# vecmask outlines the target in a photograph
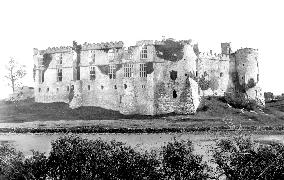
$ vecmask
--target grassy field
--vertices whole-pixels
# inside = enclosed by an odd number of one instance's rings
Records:
[[[184,115],[170,114],[158,116],[147,116],[137,115],[125,116],[116,111],[107,110],[97,107],[81,107],[77,109],[70,109],[66,103],[35,103],[33,99],[16,102],[0,102],[0,132],[76,132],[126,132],[124,133],[134,132],[138,133],[143,132],[173,132],[196,131],[223,130],[234,130],[238,129],[249,130],[280,130],[284,130],[284,107],[278,102],[268,103],[266,107],[262,110],[249,111],[242,109],[237,109],[230,106],[220,98],[215,97],[206,99],[195,115]]]

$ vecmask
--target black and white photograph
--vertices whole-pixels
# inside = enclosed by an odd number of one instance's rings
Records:
[[[279,180],[284,179],[284,61],[282,54],[284,38],[284,1],[278,0],[198,0],[37,0],[10,0],[0,2],[0,180]]]

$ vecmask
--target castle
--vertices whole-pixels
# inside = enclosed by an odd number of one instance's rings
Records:
[[[216,54],[211,51],[207,53],[199,52],[198,45],[189,40],[177,41],[173,39],[166,39],[161,41],[152,41],[148,40],[138,41],[135,46],[125,47],[123,42],[92,44],[87,43],[79,45],[74,41],[73,46],[50,48],[43,50],[34,49],[34,66],[35,94],[35,101],[44,103],[55,102],[64,102],[69,103],[70,107],[75,108],[82,106],[96,106],[117,111],[123,114],[138,114],[149,115],[164,114],[173,112],[181,114],[194,114],[199,105],[202,96],[223,96],[226,94],[235,94],[236,92],[244,94],[246,98],[252,99],[263,105],[264,100],[259,83],[258,50],[250,48],[242,48],[232,53],[230,43],[221,43],[221,54]]]

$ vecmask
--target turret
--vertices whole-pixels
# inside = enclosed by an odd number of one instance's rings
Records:
[[[238,73],[239,79],[240,84],[246,84],[254,82],[255,84],[258,83],[259,79],[259,75],[258,58],[258,50],[256,49],[248,48],[244,48],[236,51],[235,55],[236,59],[236,69]]]
[[[231,43],[229,42],[230,43],[227,42],[225,43],[221,43],[221,50],[222,54],[228,55],[231,54]]]

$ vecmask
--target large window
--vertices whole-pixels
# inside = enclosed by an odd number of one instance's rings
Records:
[[[60,68],[58,69],[57,70],[57,81],[60,82],[62,81],[62,69]]]
[[[148,57],[148,53],[147,46],[144,45],[142,48],[142,49],[140,53],[140,58],[143,59],[147,59]]]
[[[95,66],[91,66],[90,69],[90,80],[95,80],[96,76],[95,71]]]
[[[110,65],[109,68],[109,74],[108,74],[110,79],[116,79],[115,68],[116,70],[116,65]]]
[[[124,77],[133,77],[133,64],[124,64]]]
[[[146,64],[142,63],[144,64],[140,64],[140,72],[139,70],[140,74],[139,72],[140,76],[141,77],[147,77],[146,68]]]

